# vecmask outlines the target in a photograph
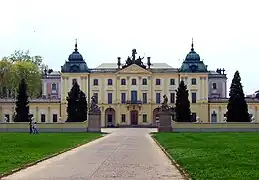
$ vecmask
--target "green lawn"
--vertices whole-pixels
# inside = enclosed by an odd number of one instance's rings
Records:
[[[34,162],[44,157],[49,156],[60,151],[65,149],[70,148],[79,144],[83,144],[93,140],[101,136],[101,134],[95,133],[41,133],[37,135],[31,135],[27,133],[0,133],[0,175],[22,166],[28,163]]]
[[[193,179],[204,180],[202,179],[216,180],[227,179],[225,180],[238,179],[247,179],[252,180],[259,179],[259,133],[158,133],[153,136],[166,150],[180,166],[190,174]]]

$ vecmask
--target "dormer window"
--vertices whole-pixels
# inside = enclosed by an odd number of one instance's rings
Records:
[[[161,83],[160,79],[156,79],[156,85],[160,85]]]
[[[136,79],[132,79],[132,85],[136,85]]]
[[[213,83],[212,86],[213,89],[217,89],[217,84],[215,83]]]
[[[196,79],[194,78],[191,79],[191,84],[194,85],[196,85]]]
[[[108,85],[112,85],[112,79],[108,79]]]
[[[143,79],[142,80],[142,85],[147,85],[147,79],[145,78]]]
[[[175,85],[175,79],[170,79],[170,85]]]
[[[126,79],[121,79],[121,85],[126,85]]]
[[[98,79],[94,79],[93,81],[93,85],[96,86],[98,86]]]
[[[51,85],[52,93],[56,93],[57,91],[57,85],[58,84],[54,83]]]

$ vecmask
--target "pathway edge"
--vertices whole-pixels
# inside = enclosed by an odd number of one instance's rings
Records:
[[[1,174],[0,175],[0,180],[3,178],[13,174],[24,169],[28,168],[37,164],[44,161],[59,155],[69,151],[77,148],[84,145],[95,141],[102,138],[103,138],[110,134],[108,133],[107,133],[102,134],[99,138],[98,136],[95,140],[94,138],[93,140],[83,144],[78,144],[69,148],[64,149],[58,152],[45,157],[43,157],[43,158],[33,162],[29,163],[26,164],[21,166],[21,167],[14,169],[9,172],[8,172]]]
[[[190,175],[182,168],[181,167],[172,157],[159,142],[154,138],[154,134],[153,133],[149,133],[149,134],[154,141],[158,146],[164,153],[169,159],[171,161],[172,165],[174,165],[176,167],[186,180],[190,180],[192,179]]]

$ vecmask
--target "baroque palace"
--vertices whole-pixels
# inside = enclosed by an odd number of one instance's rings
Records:
[[[195,51],[192,43],[190,52],[187,55],[180,68],[174,68],[165,63],[152,63],[150,56],[145,59],[137,55],[136,49],[132,49],[132,54],[127,58],[124,64],[119,56],[116,63],[104,63],[93,69],[88,68],[87,64],[78,50],[76,42],[74,51],[65,63],[61,68],[61,72],[57,71],[49,73],[45,70],[42,80],[42,99],[30,99],[30,112],[39,123],[47,123],[64,122],[67,117],[66,109],[67,105],[66,97],[72,86],[72,81],[76,80],[80,86],[81,90],[85,92],[90,103],[90,96],[96,95],[101,112],[101,121],[102,127],[122,125],[126,125],[155,126],[157,109],[162,102],[163,95],[167,95],[170,106],[174,106],[176,98],[176,90],[180,81],[183,80],[187,86],[189,91],[189,98],[191,106],[192,117],[194,121],[198,116],[202,122],[212,123],[223,122],[224,116],[227,110],[227,77],[224,69],[218,69],[214,71],[209,70],[200,57]],[[12,123],[12,116],[15,110],[15,106],[14,99],[0,99],[0,121],[7,117],[8,121]],[[258,113],[258,101],[251,98],[247,100],[249,107],[249,112],[257,121]]]

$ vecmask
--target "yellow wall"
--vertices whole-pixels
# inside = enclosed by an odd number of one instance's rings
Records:
[[[72,86],[72,80],[76,79],[81,88],[86,94],[88,98],[88,102],[89,104],[89,99],[94,93],[98,93],[98,104],[101,110],[101,116],[102,126],[107,125],[107,114],[105,114],[107,109],[111,108],[115,111],[114,118],[115,120],[114,125],[119,124],[126,124],[130,125],[130,112],[135,108],[138,112],[138,120],[139,124],[149,124],[153,123],[153,112],[160,104],[156,104],[156,93],[161,93],[161,103],[163,100],[162,95],[166,94],[170,104],[170,93],[174,93],[178,86],[180,80],[184,80],[189,92],[190,103],[191,101],[191,93],[196,92],[197,103],[191,103],[191,111],[197,115],[202,122],[211,122],[211,115],[214,111],[217,115],[217,122],[222,122],[224,114],[226,111],[227,102],[215,103],[208,103],[208,73],[178,73],[177,71],[169,73],[153,73],[148,69],[144,69],[134,64],[126,68],[117,71],[116,73],[112,72],[94,72],[90,74],[88,73],[65,73],[61,74],[61,81],[62,85],[61,96],[61,103],[53,102],[34,101],[30,103],[30,110],[39,123],[41,114],[41,113],[45,113],[47,122],[53,122],[53,114],[58,114],[58,117],[61,116],[63,121],[68,117],[66,112],[67,104],[66,97]],[[121,93],[126,92],[126,100],[131,100],[131,91],[135,89],[138,93],[138,100],[143,101],[142,96],[143,91],[147,93],[147,104],[138,105],[128,104],[121,104]],[[14,103],[0,103],[0,113],[1,121],[6,113],[11,116],[14,110]],[[249,111],[257,118],[259,114],[258,109],[259,104],[253,104],[249,103]],[[112,104],[108,104],[108,93],[113,93],[113,100]],[[121,122],[121,118],[122,114],[125,114],[126,118],[124,123]],[[134,77],[137,81],[137,85],[132,85],[131,81]],[[147,78],[147,85],[142,85],[142,79]],[[147,114],[147,122],[143,122],[143,114]],[[191,85],[192,78],[196,78],[196,85]],[[98,79],[98,86],[94,86],[93,83],[94,79]],[[126,85],[121,85],[121,79],[126,79]],[[170,85],[170,79],[175,79],[175,85]],[[108,85],[108,79],[112,79],[113,83],[112,85]],[[160,79],[161,85],[156,85],[156,79]]]

